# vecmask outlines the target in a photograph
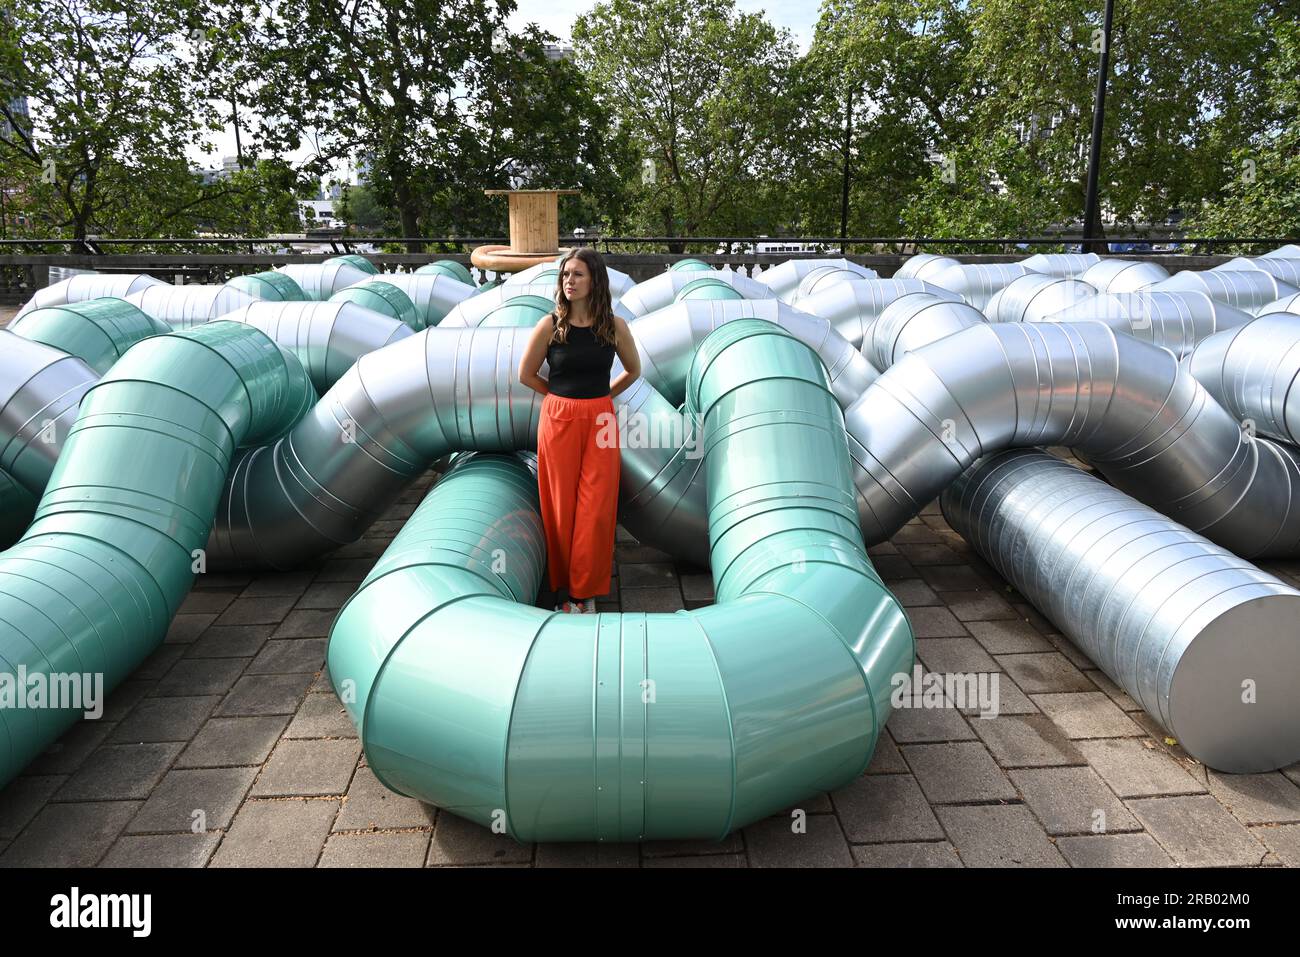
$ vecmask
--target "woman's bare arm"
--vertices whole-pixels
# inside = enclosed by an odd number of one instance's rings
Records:
[[[553,327],[549,313],[538,322],[529,338],[526,350],[520,362],[518,373],[519,382],[524,385],[543,395],[549,394],[548,380],[538,374],[542,363],[545,359]]]
[[[641,363],[636,343],[625,320],[617,315],[613,317],[617,329],[616,352],[625,370],[611,382],[610,393],[612,398],[630,387],[641,375]]]

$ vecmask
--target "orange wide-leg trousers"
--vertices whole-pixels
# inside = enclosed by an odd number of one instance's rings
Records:
[[[548,393],[543,399],[538,434],[538,477],[541,511],[546,538],[549,582],[552,592],[567,584],[569,595],[587,599],[610,592],[621,460],[615,412],[611,396],[576,400]]]

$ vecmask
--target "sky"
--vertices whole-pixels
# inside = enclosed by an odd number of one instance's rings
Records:
[[[806,52],[811,42],[820,4],[815,0],[736,0],[736,7],[745,13],[764,12],[767,20],[776,26],[788,29],[801,54]],[[572,24],[577,17],[593,8],[598,0],[517,0],[517,9],[508,22],[512,29],[519,29],[529,23],[535,23],[564,42],[570,42]],[[215,138],[216,152],[205,156],[198,154],[191,157],[196,163],[209,167],[219,167],[223,156],[232,156],[236,153],[234,133],[233,126]],[[341,169],[335,172],[341,177],[347,173]],[[303,149],[304,157],[310,151]]]

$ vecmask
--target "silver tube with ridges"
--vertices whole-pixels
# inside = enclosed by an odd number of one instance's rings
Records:
[[[1300,672],[1300,591],[1063,461],[1035,449],[987,456],[966,472],[940,498],[945,517],[1002,576],[1030,600],[1196,759],[1216,770],[1239,773],[1266,772],[1300,760],[1300,710],[1294,705],[1295,681]]]

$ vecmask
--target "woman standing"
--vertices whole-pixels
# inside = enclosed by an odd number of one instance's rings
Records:
[[[621,461],[612,399],[640,377],[639,355],[626,322],[613,314],[607,270],[600,255],[591,248],[572,250],[561,262],[555,297],[556,309],[536,324],[519,367],[519,382],[544,395],[538,432],[538,475],[541,512],[546,536],[550,587],[557,593],[565,587],[569,598],[555,608],[570,613],[595,613],[595,597],[610,592]],[[625,369],[612,384],[609,379],[615,353]],[[549,380],[537,374],[544,358],[549,366]]]

